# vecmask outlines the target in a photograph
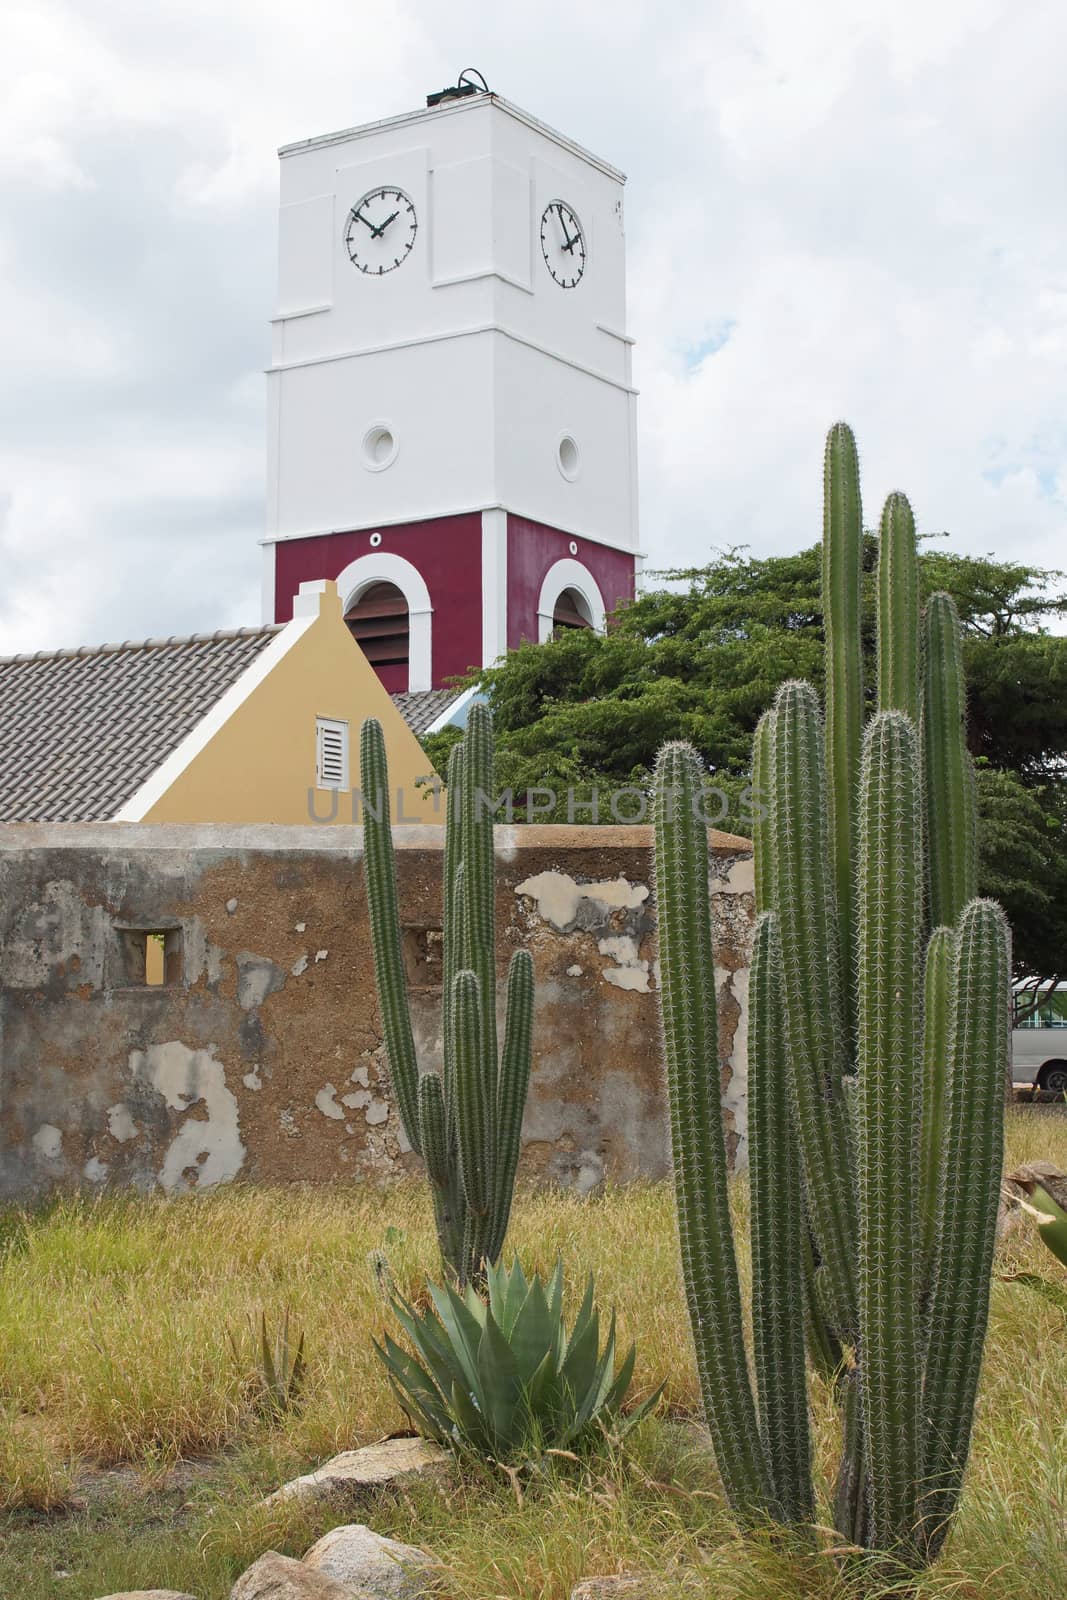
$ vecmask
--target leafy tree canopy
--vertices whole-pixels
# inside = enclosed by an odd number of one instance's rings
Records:
[[[751,821],[742,800],[755,724],[783,680],[802,676],[821,686],[823,645],[820,587],[820,546],[796,554],[757,559],[738,549],[717,553],[707,566],[652,574],[659,582],[620,613],[608,635],[573,630],[544,645],[525,644],[495,668],[475,674],[494,710],[498,744],[498,784],[521,798],[536,789],[555,791],[558,801],[544,819],[591,821],[587,795],[595,787],[601,794],[600,822],[615,820],[606,803],[613,789],[647,785],[657,750],[665,739],[683,738],[695,744],[730,803],[721,825],[747,833]],[[1003,900],[1016,928],[1016,971],[1052,976],[1067,963],[1067,638],[1049,627],[1067,615],[1067,593],[1061,573],[985,557],[953,555],[929,541],[920,559],[925,592],[945,589],[954,596],[961,616],[969,683],[969,738],[980,769],[983,889]],[[867,684],[873,687],[875,537],[865,542]],[[441,773],[456,733],[452,730],[425,742]]]
[[[491,700],[507,780],[526,787],[578,780],[626,783],[645,779],[665,738],[688,738],[714,772],[740,774],[748,768],[753,727],[781,681],[796,675],[822,685],[822,635],[819,545],[796,555],[754,559],[738,549],[717,554],[706,567],[653,574],[662,581],[622,611],[607,636],[573,630],[544,645],[525,644],[496,667],[474,675]],[[1067,637],[1048,632],[1049,619],[1067,616],[1067,593],[1057,572],[932,550],[920,557],[925,591],[944,588],[955,597],[963,623],[970,690],[969,727],[974,753],[1035,783],[1058,774],[1067,751]],[[873,684],[875,538],[866,539],[868,685]],[[438,761],[443,747],[431,742],[430,754]]]

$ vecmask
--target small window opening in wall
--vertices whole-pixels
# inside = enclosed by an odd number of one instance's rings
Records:
[[[126,927],[119,930],[122,939],[126,982],[131,985],[157,987],[181,984],[183,975],[182,950],[182,933],[180,928],[151,929]]]
[[[349,727],[347,722],[319,717],[316,721],[316,786],[323,789],[345,790],[349,789]]]
[[[584,597],[574,588],[563,590],[556,602],[553,615],[553,630],[555,634],[562,631],[592,629],[592,621],[588,605]]]

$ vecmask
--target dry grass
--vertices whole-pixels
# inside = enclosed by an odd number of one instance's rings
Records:
[[[413,1294],[436,1260],[424,1189],[417,1184],[384,1197],[347,1189],[228,1190],[168,1202],[119,1198],[59,1205],[24,1225],[9,1217],[0,1233],[0,1503],[8,1512],[0,1543],[0,1593],[79,1600],[116,1589],[169,1584],[206,1600],[223,1600],[237,1572],[269,1544],[299,1553],[330,1521],[267,1518],[254,1503],[280,1476],[396,1429],[400,1421],[369,1345],[386,1318],[366,1261],[372,1248],[385,1246],[399,1287]],[[638,1340],[637,1395],[666,1377],[665,1416],[644,1426],[623,1457],[606,1456],[582,1476],[565,1469],[516,1507],[506,1484],[459,1482],[446,1501],[426,1491],[382,1500],[372,1517],[376,1527],[433,1549],[449,1567],[449,1596],[565,1599],[580,1573],[679,1563],[705,1571],[708,1594],[745,1600],[845,1595],[832,1560],[737,1544],[722,1510],[714,1473],[683,1421],[697,1412],[697,1388],[677,1274],[670,1193],[666,1186],[637,1186],[585,1201],[560,1193],[523,1196],[509,1242],[529,1266],[548,1270],[561,1252],[574,1285],[587,1265],[596,1272],[601,1301],[617,1305],[624,1337]],[[974,1456],[965,1505],[945,1558],[921,1589],[922,1596],[1046,1600],[1067,1593],[1067,1335],[1055,1310],[1019,1288],[997,1282]],[[255,1370],[238,1368],[226,1331],[263,1307],[276,1319],[287,1304],[306,1335],[309,1366],[303,1407],[272,1426],[250,1403]],[[1044,1156],[1067,1168],[1067,1118],[1019,1111],[1011,1118],[1009,1160]],[[132,1463],[114,1491],[71,1511],[71,1483],[90,1464]],[[184,1457],[213,1457],[192,1502],[163,1488],[167,1466]],[[1004,1264],[1056,1271],[1027,1230],[1005,1244]],[[835,1447],[832,1407],[815,1391],[819,1463],[825,1475]],[[742,1220],[748,1196],[739,1183],[735,1197]]]

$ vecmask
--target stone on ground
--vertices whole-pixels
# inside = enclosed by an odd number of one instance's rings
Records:
[[[649,1595],[649,1580],[639,1576],[614,1576],[593,1576],[582,1579],[571,1591],[571,1600],[638,1600],[638,1596]]]
[[[195,1600],[194,1596],[170,1590],[153,1589],[151,1590],[125,1591],[102,1597],[101,1600]]]
[[[269,1550],[236,1581],[229,1600],[370,1600],[354,1591],[351,1585],[342,1583],[324,1573],[310,1569],[304,1563]]]
[[[361,1492],[412,1475],[438,1470],[449,1460],[447,1453],[431,1442],[416,1438],[399,1438],[341,1453],[313,1472],[286,1483],[266,1498],[265,1506],[293,1499],[307,1501],[345,1495],[357,1495]]]
[[[364,1525],[352,1524],[335,1528],[320,1539],[305,1555],[304,1564],[311,1569],[326,1574],[353,1589],[362,1598],[377,1600],[420,1600],[432,1592],[432,1576],[436,1563],[424,1551],[380,1535]]]

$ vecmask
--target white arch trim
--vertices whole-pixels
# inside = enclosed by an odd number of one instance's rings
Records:
[[[367,589],[380,582],[392,583],[405,595],[409,613],[409,670],[408,691],[429,690],[432,686],[432,606],[428,589],[422,576],[411,562],[392,552],[377,550],[355,560],[342,570],[336,581],[345,614]]]
[[[606,610],[600,588],[592,574],[582,563],[572,558],[557,560],[549,569],[543,581],[538,602],[538,642],[545,642],[552,637],[554,614],[557,602],[565,590],[574,589],[582,596],[588,608],[591,622],[595,631],[602,633],[605,628]]]

